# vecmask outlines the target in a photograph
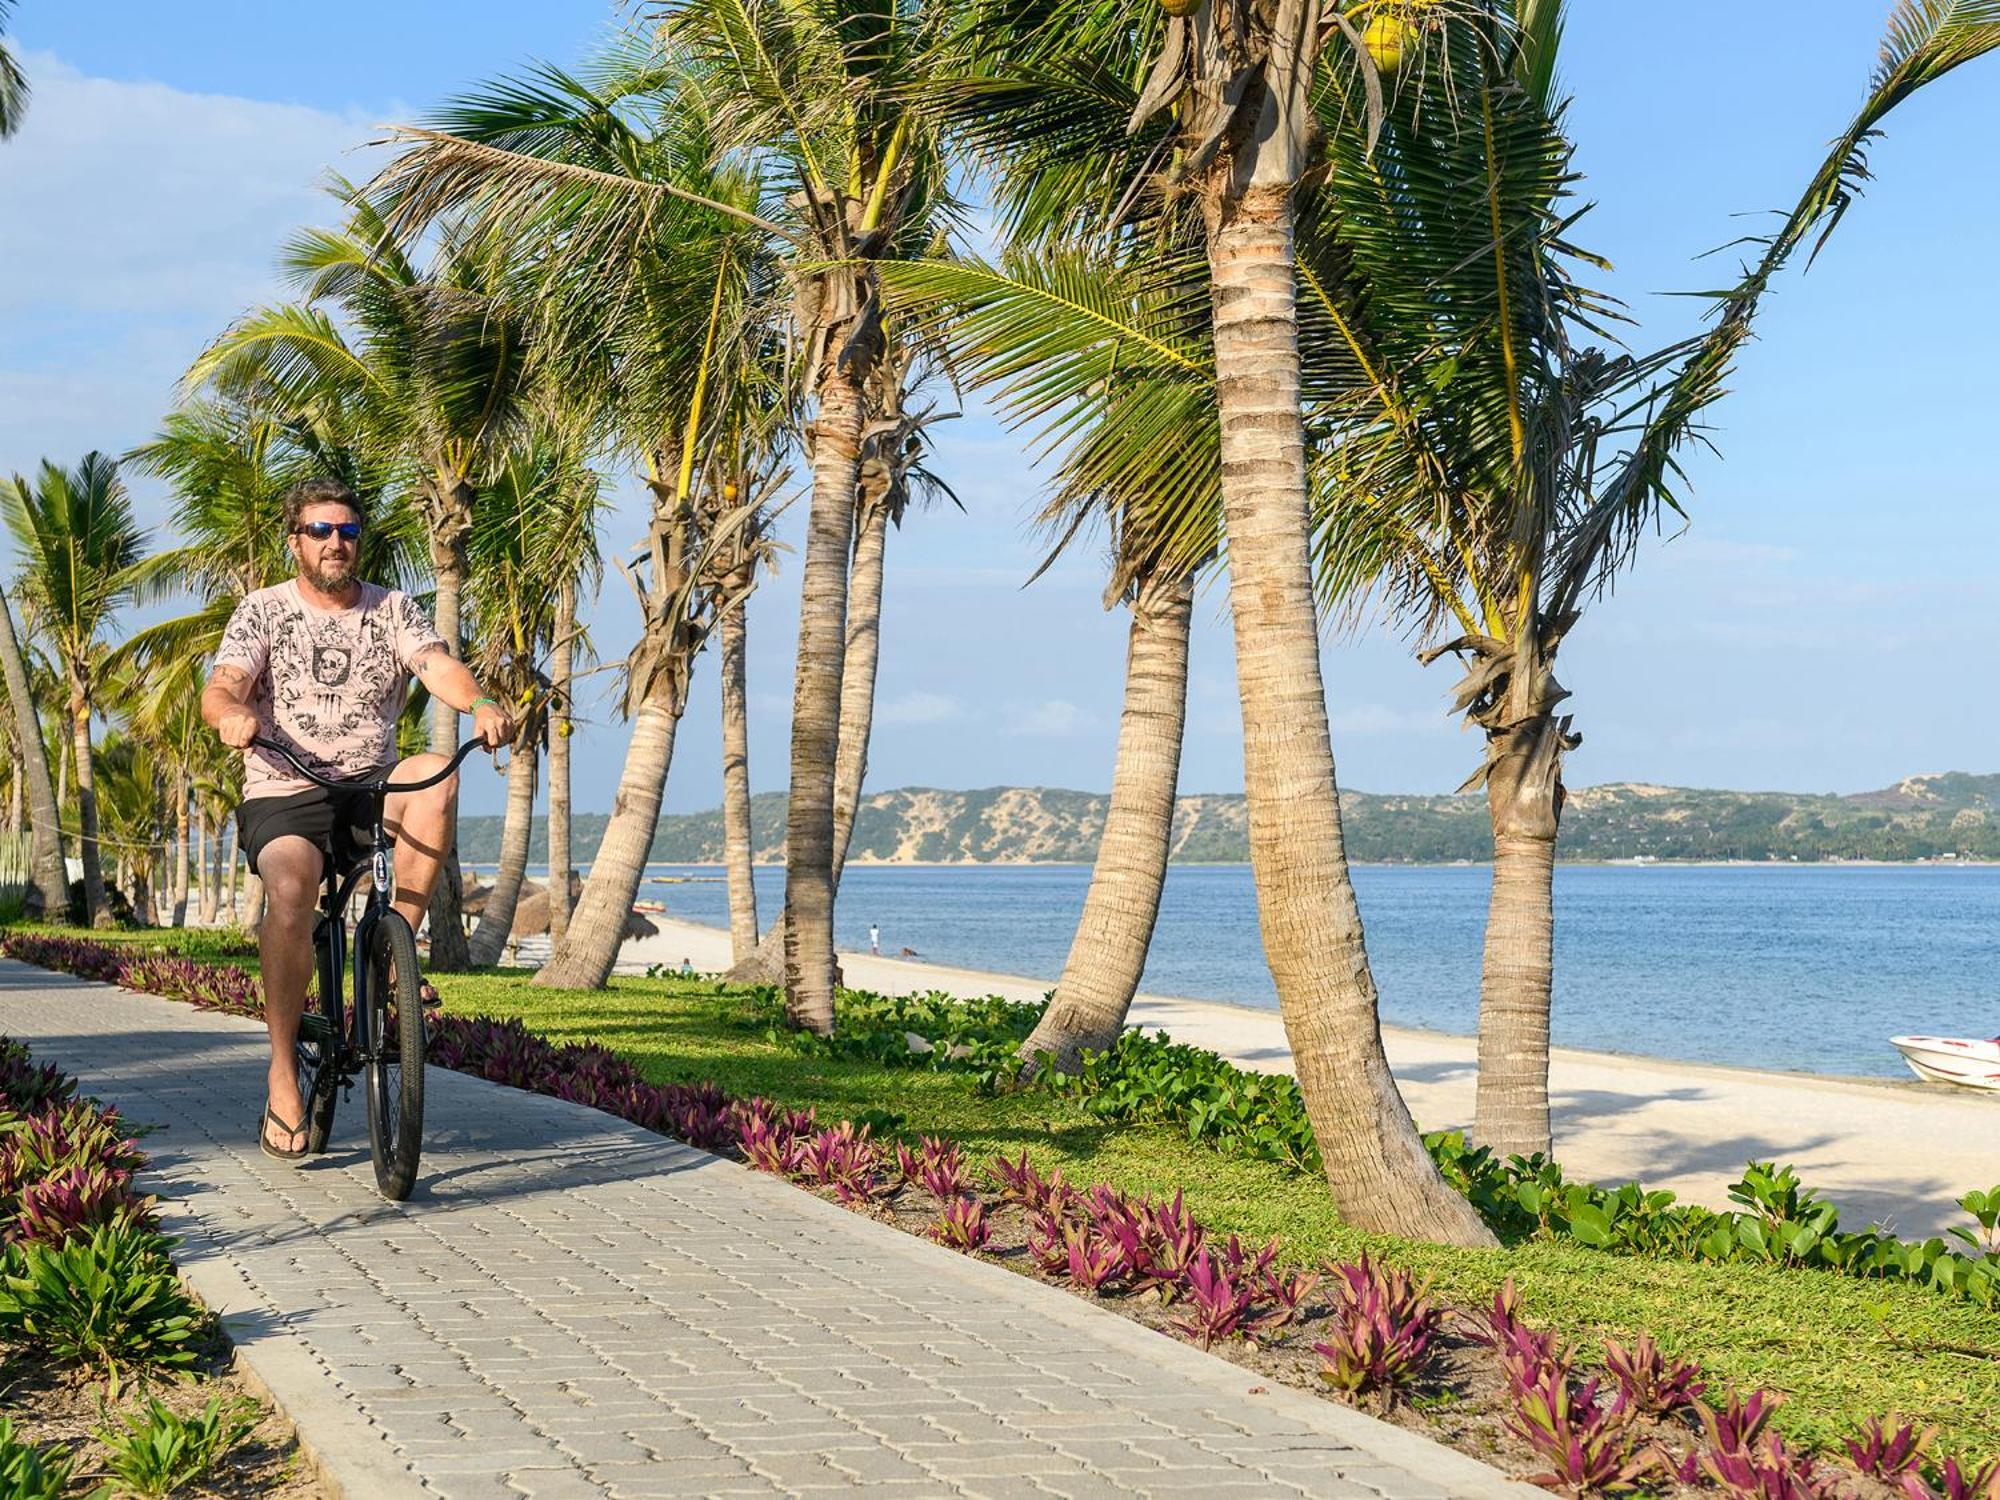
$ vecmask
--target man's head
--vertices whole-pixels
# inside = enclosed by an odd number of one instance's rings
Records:
[[[283,513],[288,547],[298,564],[300,578],[325,593],[343,593],[354,580],[359,541],[358,530],[364,520],[361,502],[351,489],[336,479],[325,477],[303,481],[289,489],[283,497]],[[342,528],[348,528],[353,534],[344,536]]]

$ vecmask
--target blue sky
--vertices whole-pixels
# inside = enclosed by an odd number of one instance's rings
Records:
[[[1992,770],[2000,714],[1972,648],[1996,613],[2000,490],[1987,445],[2000,310],[1990,271],[2000,218],[1992,161],[2000,133],[2000,60],[1956,74],[1894,119],[1872,155],[1878,178],[1810,275],[1784,281],[1716,419],[1721,458],[1697,457],[1690,525],[1656,544],[1572,638],[1562,676],[1584,737],[1569,779],[1849,791],[1936,769]],[[334,7],[209,0],[170,7],[130,0],[22,0],[13,29],[38,91],[23,132],[0,155],[0,470],[131,446],[150,434],[188,361],[236,310],[273,294],[272,255],[291,228],[326,214],[315,184],[328,168],[365,176],[373,126],[410,118],[455,89],[531,58],[573,60],[630,11],[594,0],[356,0]],[[1578,0],[1565,56],[1588,215],[1577,237],[1618,264],[1609,285],[1631,303],[1647,346],[1688,328],[1692,305],[1660,294],[1720,280],[1730,262],[1695,260],[1789,198],[1864,88],[1885,0],[1694,0],[1669,6]],[[878,727],[870,786],[1107,785],[1122,682],[1123,618],[1100,609],[1101,559],[1087,548],[1024,591],[1039,551],[1025,524],[1039,485],[1014,440],[977,409],[941,429],[937,465],[968,509],[915,516],[891,542]],[[1479,746],[1444,717],[1450,669],[1416,667],[1405,641],[1381,629],[1329,643],[1326,672],[1343,783],[1372,791],[1447,791],[1477,762]],[[1200,606],[1183,785],[1199,792],[1241,787],[1240,737],[1221,589]],[[797,557],[752,602],[753,780],[760,789],[783,785]],[[720,787],[713,673],[704,665],[679,742],[668,806],[712,807]],[[624,732],[603,709],[579,739],[581,806],[608,806]],[[600,652],[622,656],[633,616],[615,579],[596,611]],[[639,532],[630,506],[606,524],[605,550],[619,554]],[[475,777],[467,805],[497,811],[500,789]],[[149,520],[163,515],[164,496],[135,485]]]

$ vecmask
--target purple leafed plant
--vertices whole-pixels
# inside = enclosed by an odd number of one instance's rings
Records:
[[[1060,1215],[1045,1211],[1032,1211],[1029,1216],[1028,1251],[1043,1272],[1052,1277],[1067,1275],[1069,1268],[1069,1256],[1065,1234],[1066,1228],[1071,1227]]]
[[[1406,1273],[1374,1263],[1364,1254],[1359,1262],[1331,1267],[1331,1285],[1335,1294],[1327,1340],[1313,1346],[1324,1362],[1321,1375],[1331,1386],[1350,1395],[1372,1394],[1390,1402],[1422,1376],[1430,1360],[1430,1347],[1444,1315],[1428,1299],[1426,1286],[1416,1285]]]
[[[1707,1387],[1698,1366],[1690,1362],[1669,1362],[1649,1335],[1641,1335],[1629,1350],[1614,1340],[1606,1340],[1606,1366],[1618,1386],[1616,1409],[1649,1417],[1660,1417],[1692,1407]]]
[[[1017,1163],[1002,1154],[997,1156],[987,1165],[986,1172],[999,1191],[1003,1201],[1031,1210],[1042,1207],[1048,1191],[1048,1184],[1032,1166],[1028,1154],[1024,1148]]]
[[[794,1151],[793,1140],[788,1132],[782,1132],[768,1115],[746,1112],[738,1117],[736,1128],[737,1144],[746,1162],[755,1169],[779,1175],[787,1175],[792,1167]]]
[[[965,1196],[970,1190],[970,1182],[962,1155],[956,1143],[928,1135],[921,1138],[920,1147],[913,1160],[914,1173],[905,1165],[903,1174],[943,1203]],[[899,1162],[905,1162],[908,1153],[899,1149]]]
[[[1703,1450],[1698,1457],[1701,1472],[1731,1500],[1833,1500],[1843,1492],[1832,1476],[1818,1474],[1810,1456],[1790,1450],[1778,1435],[1767,1432],[1748,1448],[1724,1453],[1711,1448]]]
[[[1954,1456],[1942,1460],[1935,1485],[1928,1485],[1916,1472],[1904,1475],[1901,1483],[1912,1500],[2000,1500],[2000,1459],[1991,1460],[1983,1465],[1963,1464]]]
[[[1506,1428],[1525,1440],[1550,1467],[1531,1482],[1576,1496],[1629,1492],[1659,1460],[1655,1450],[1635,1451],[1631,1418],[1627,1413],[1598,1405],[1596,1378],[1574,1387],[1565,1369],[1550,1367],[1535,1385],[1514,1393],[1514,1411],[1505,1418]]]
[[[967,1196],[946,1201],[937,1219],[927,1229],[931,1237],[947,1247],[967,1252],[983,1247],[988,1242],[989,1232],[985,1206],[979,1199]]]
[[[1258,1294],[1270,1305],[1252,1320],[1256,1332],[1261,1336],[1271,1336],[1297,1320],[1305,1302],[1320,1282],[1318,1272],[1303,1270],[1288,1272],[1275,1268],[1264,1270],[1257,1288]]]
[[[129,1172],[76,1166],[27,1186],[22,1192],[10,1236],[13,1241],[59,1244],[122,1216],[147,1230],[158,1226],[152,1199],[134,1197]]]
[[[792,1174],[812,1185],[846,1188],[845,1198],[865,1196],[872,1190],[882,1156],[865,1125],[858,1130],[850,1121],[841,1121],[838,1125],[822,1130],[803,1140],[791,1168]]]
[[[1171,1203],[1153,1206],[1141,1248],[1142,1262],[1138,1268],[1137,1285],[1157,1288],[1163,1301],[1171,1301],[1204,1251],[1206,1234],[1204,1229],[1185,1206],[1182,1193],[1178,1188]]]
[[[1845,1448],[1855,1468],[1865,1476],[1892,1483],[1917,1470],[1924,1455],[1937,1435],[1937,1428],[1933,1426],[1920,1433],[1912,1425],[1893,1416],[1887,1419],[1871,1418],[1864,1424],[1858,1437],[1846,1440]]]
[[[17,1112],[30,1113],[70,1100],[75,1093],[76,1081],[66,1076],[53,1064],[36,1066],[31,1063],[25,1050],[9,1040],[0,1051],[0,1093]]]
[[[1696,1409],[1706,1435],[1708,1449],[1718,1454],[1747,1454],[1763,1435],[1773,1413],[1784,1398],[1758,1389],[1745,1400],[1731,1393],[1720,1411],[1701,1403]]]
[[[1093,1228],[1068,1224],[1063,1227],[1066,1260],[1065,1271],[1073,1283],[1083,1290],[1095,1292],[1105,1288],[1120,1272],[1124,1265],[1124,1257],[1118,1246]]]
[[[1183,1310],[1171,1323],[1175,1329],[1207,1349],[1216,1341],[1241,1332],[1254,1298],[1251,1289],[1233,1279],[1220,1261],[1212,1261],[1206,1249],[1198,1251],[1182,1282],[1186,1298]]]
[[[89,1103],[73,1099],[41,1109],[18,1120],[0,1143],[0,1184],[9,1184],[16,1189],[71,1167],[136,1172],[147,1163],[135,1140],[124,1135],[122,1120],[115,1108],[101,1110]]]

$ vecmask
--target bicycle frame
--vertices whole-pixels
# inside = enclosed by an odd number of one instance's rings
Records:
[[[369,796],[372,800],[371,845],[367,860],[344,873],[329,859],[325,873],[315,931],[321,1018],[331,1023],[330,1047],[322,1065],[330,1068],[345,1090],[381,1045],[381,1039],[362,1034],[375,1010],[370,1004],[368,967],[359,957],[367,953],[373,928],[390,909],[394,878],[393,847],[384,822],[386,796],[426,790],[453,775],[480,742],[467,739],[443,770],[419,781],[340,781],[320,775],[286,747],[262,736],[253,736],[252,745],[283,757],[301,776],[327,789]],[[342,988],[349,941],[344,914],[364,873],[372,877],[372,889],[353,933],[353,1005],[349,1008]],[[313,1018],[309,1012],[301,1018],[302,1033]]]

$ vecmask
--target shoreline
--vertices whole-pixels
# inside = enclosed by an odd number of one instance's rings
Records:
[[[1929,1237],[1966,1218],[1954,1201],[1968,1191],[1990,1187],[1997,1173],[1990,1143],[2000,1131],[2000,1096],[1922,1083],[1664,1059],[1643,1055],[1556,1048],[1551,1051],[1551,1096],[1559,1159],[1570,1176],[1610,1184],[1634,1180],[1713,1208],[1732,1207],[1727,1193],[1749,1159],[1793,1164],[1804,1181],[1839,1203],[1848,1228],[1879,1220],[1906,1236]],[[1143,994],[1135,997],[1129,1023],[1211,1051],[1248,1070],[1289,1073],[1291,1057],[1279,1013],[1229,1002]],[[1385,1023],[1381,1029],[1393,1073],[1422,1129],[1462,1128],[1471,1122],[1477,1041],[1461,1035]],[[1050,983],[1027,977],[844,951],[839,955],[845,984],[886,994],[942,992],[962,999],[992,995],[1039,1003]],[[625,943],[617,969],[626,975],[688,959],[699,974],[719,973],[730,965],[730,935],[722,928],[649,913],[660,933]],[[541,944],[524,944],[522,962],[537,962]]]

